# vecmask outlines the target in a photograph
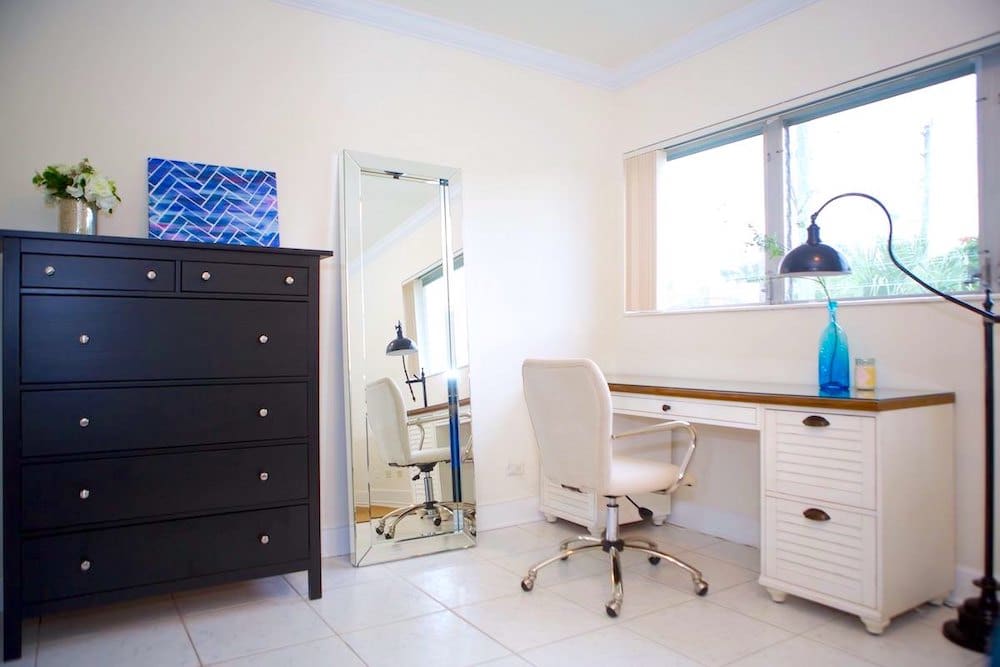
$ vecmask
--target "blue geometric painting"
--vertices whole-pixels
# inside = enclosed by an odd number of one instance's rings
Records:
[[[271,172],[148,157],[148,183],[149,237],[154,239],[275,247],[279,247],[276,174]]]

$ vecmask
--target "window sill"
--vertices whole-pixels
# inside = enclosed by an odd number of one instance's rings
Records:
[[[627,318],[638,318],[664,316],[742,312],[750,312],[826,308],[824,300],[783,304],[761,304],[692,308],[663,311],[627,311],[622,314]],[[862,307],[883,307],[887,306],[944,302],[941,298],[934,295],[917,295],[903,297],[868,299],[856,299],[836,300],[840,310]],[[973,305],[980,306],[983,298],[982,294],[955,295]]]

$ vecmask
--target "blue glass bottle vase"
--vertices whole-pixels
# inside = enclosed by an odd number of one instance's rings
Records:
[[[818,377],[820,389],[824,393],[839,394],[848,392],[850,388],[849,348],[846,334],[837,321],[837,301],[828,300],[829,322],[821,335],[818,356]]]

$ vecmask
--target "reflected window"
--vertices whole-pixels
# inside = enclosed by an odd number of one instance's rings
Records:
[[[415,282],[414,299],[414,308],[421,363],[427,375],[449,371],[448,346],[448,303],[442,264],[438,264],[418,277]],[[454,265],[452,292],[452,305],[455,320],[454,324],[456,357],[456,367],[468,366],[467,318],[464,267],[464,254],[457,254]]]

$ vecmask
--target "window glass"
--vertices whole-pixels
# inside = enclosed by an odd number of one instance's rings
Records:
[[[449,369],[447,341],[447,302],[444,278],[442,268],[438,266],[422,275],[417,282],[417,289],[415,297],[420,359],[426,374],[440,373]],[[467,317],[465,291],[464,263],[460,255],[456,260],[453,274],[452,305],[454,309],[456,340],[456,360],[458,368],[468,365]]]
[[[969,273],[978,269],[978,191],[976,77],[970,74],[902,94],[786,127],[785,217],[787,226],[783,245],[790,249],[804,242],[809,216],[831,197],[846,192],[869,193],[883,202],[893,216],[893,250],[900,262],[932,285],[949,292],[975,291],[979,285],[969,282]],[[852,267],[851,275],[824,278],[833,298],[882,297],[926,293],[923,289],[892,266],[886,250],[888,224],[883,213],[869,201],[847,197],[828,206],[817,219],[823,241],[843,253]],[[821,286],[811,279],[787,280],[791,300],[824,299]]]
[[[657,243],[656,264],[656,310],[759,303],[763,301],[764,254],[754,241],[764,237],[764,164],[763,137],[758,135],[673,159],[668,158],[658,177]]]

